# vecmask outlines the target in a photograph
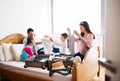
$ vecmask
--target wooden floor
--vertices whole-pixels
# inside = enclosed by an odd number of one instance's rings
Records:
[[[105,81],[105,67],[104,69],[101,65],[100,67],[100,77],[97,77],[97,75],[93,78],[94,79],[90,81]]]

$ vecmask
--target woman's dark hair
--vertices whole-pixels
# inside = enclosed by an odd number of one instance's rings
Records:
[[[83,21],[79,24],[82,25],[84,27],[87,32],[93,34],[93,39],[95,39],[95,35],[91,32],[89,25],[86,21]],[[84,35],[84,33],[82,31],[81,34],[82,38]]]
[[[31,28],[28,28],[27,30],[27,34],[28,33],[32,31],[33,32],[35,31]]]

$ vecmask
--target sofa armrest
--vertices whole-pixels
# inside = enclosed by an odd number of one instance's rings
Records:
[[[99,51],[96,49],[90,49],[84,61],[85,62],[82,62],[79,66],[77,63],[73,63],[73,67],[74,66],[72,70],[72,81],[88,81],[94,77],[95,75],[95,73],[96,75],[99,70],[98,67],[99,69],[98,64],[98,59]]]

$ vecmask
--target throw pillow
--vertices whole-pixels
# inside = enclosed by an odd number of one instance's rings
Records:
[[[8,61],[13,60],[13,57],[10,49],[11,43],[6,44],[8,43],[4,43],[2,44],[5,57],[5,61]]]
[[[16,61],[20,61],[20,54],[21,54],[24,47],[24,44],[12,44],[11,46],[11,50],[13,57],[15,60]]]

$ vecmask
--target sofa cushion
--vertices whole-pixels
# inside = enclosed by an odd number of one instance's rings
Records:
[[[12,44],[11,46],[11,50],[13,57],[15,60],[16,61],[20,61],[20,54],[21,54],[24,47],[24,44]]]
[[[0,45],[0,61],[5,61],[5,58],[3,50],[2,45]]]
[[[10,49],[11,43],[3,43],[2,45],[5,57],[5,61],[8,61],[13,60],[13,57]]]

